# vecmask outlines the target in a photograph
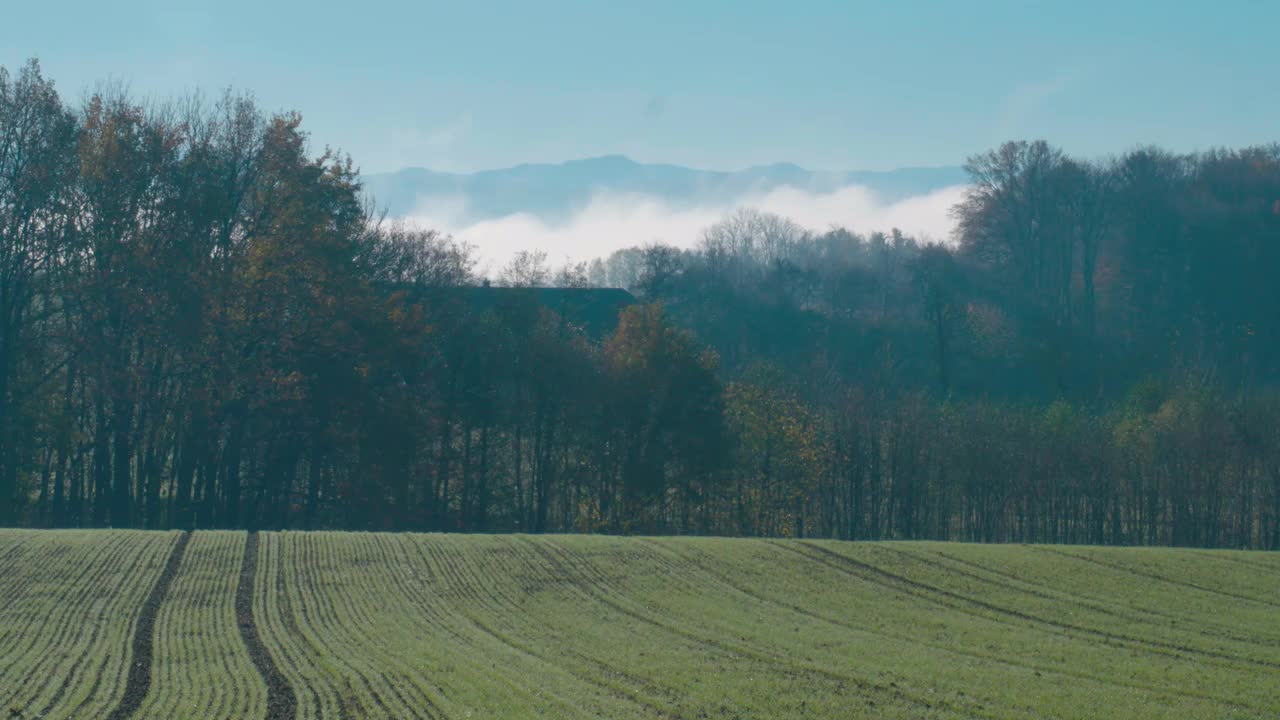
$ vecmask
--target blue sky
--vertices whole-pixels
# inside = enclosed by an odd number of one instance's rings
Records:
[[[622,152],[639,160],[727,170],[784,160],[826,170],[953,164],[1009,138],[1044,137],[1074,153],[1095,157],[1150,142],[1184,150],[1280,140],[1280,2],[1232,0],[1216,2],[910,2],[705,0],[628,2],[379,0],[291,3],[268,0],[183,3],[147,0],[8,2],[0,13],[0,64],[11,68],[36,55],[66,95],[77,99],[104,78],[126,81],[138,96],[165,97],[199,88],[211,93],[227,86],[251,90],[268,109],[300,109],[316,144],[341,147],[369,173],[413,165],[460,171]]]

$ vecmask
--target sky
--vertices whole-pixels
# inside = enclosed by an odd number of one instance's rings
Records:
[[[1044,138],[1077,157],[1100,158],[1150,143],[1182,152],[1280,141],[1279,0],[1062,0],[896,0],[645,0],[360,0],[227,0],[192,2],[145,0],[7,0],[0,8],[0,65],[12,68],[36,56],[67,98],[81,100],[104,82],[123,83],[138,97],[162,100],[195,92],[214,96],[227,87],[250,92],[270,111],[300,110],[316,152],[328,146],[350,154],[365,174],[415,167],[462,172],[619,154],[638,160],[724,171],[788,161],[816,171],[885,170],[902,167],[955,165],[1006,140]],[[964,194],[961,186],[891,203],[852,185],[819,195],[788,188],[751,194],[712,207],[675,207],[656,198],[599,191],[567,218],[552,220],[531,212],[464,221],[465,197],[421,197],[406,221],[445,231],[475,246],[486,268],[498,268],[518,249],[543,249],[552,257],[579,261],[650,241],[693,247],[702,229],[741,206],[778,212],[817,232],[838,224],[861,233],[894,228],[944,242],[954,238],[952,207]]]
[[[102,80],[124,81],[137,95],[162,98],[197,90],[213,94],[228,86],[252,91],[266,108],[300,110],[316,147],[333,146],[350,153],[366,173],[416,166],[460,172],[619,153],[641,160],[724,170],[784,161],[821,171],[955,164],[1006,139],[1043,137],[1077,155],[1097,157],[1151,142],[1182,151],[1280,140],[1280,53],[1275,43],[1280,4],[1271,0],[1008,2],[661,0],[638,2],[542,0],[430,0],[157,2],[153,0],[8,1],[0,11],[0,64],[12,68],[35,55],[66,96],[79,99]]]

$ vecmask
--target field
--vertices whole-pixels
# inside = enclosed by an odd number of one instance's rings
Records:
[[[829,718],[1275,718],[1280,714],[1280,555],[1235,551],[716,539],[209,532],[0,531],[0,717],[17,718]]]

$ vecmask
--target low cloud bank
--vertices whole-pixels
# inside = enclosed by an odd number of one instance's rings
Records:
[[[889,203],[881,202],[874,193],[862,186],[849,186],[827,193],[815,193],[788,187],[741,198],[729,204],[680,208],[646,195],[600,193],[564,222],[549,222],[530,213],[519,213],[494,219],[467,221],[465,199],[454,197],[423,198],[418,210],[405,220],[415,225],[445,231],[477,248],[482,270],[498,268],[519,250],[543,250],[555,264],[567,259],[576,261],[604,257],[621,248],[660,242],[683,248],[695,247],[704,229],[743,207],[785,216],[811,231],[820,232],[839,226],[862,234],[894,228],[923,239],[949,241],[955,226],[949,210],[963,198],[964,186],[951,187]]]

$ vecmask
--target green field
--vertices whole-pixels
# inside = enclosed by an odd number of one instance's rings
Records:
[[[717,539],[375,534],[86,531],[0,531],[0,718],[521,718],[1276,718],[1280,711],[1280,555],[1229,551]]]

